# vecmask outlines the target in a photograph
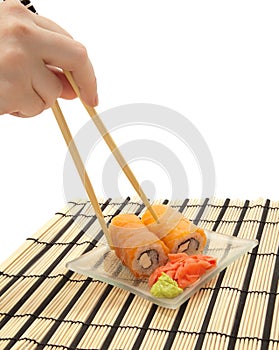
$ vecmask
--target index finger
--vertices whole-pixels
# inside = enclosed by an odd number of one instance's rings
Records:
[[[78,87],[80,92],[81,98],[87,105],[93,107],[97,105],[98,103],[97,86],[97,82],[93,67],[89,59],[87,59],[85,65],[82,67],[79,66],[76,70],[72,70],[71,72],[74,79]]]
[[[79,88],[83,102],[90,106],[95,106],[97,98],[97,87],[96,78],[92,64],[88,56],[86,48],[80,43],[67,36],[41,28],[40,35],[37,39],[40,43],[40,53],[45,63],[71,72],[76,83]]]

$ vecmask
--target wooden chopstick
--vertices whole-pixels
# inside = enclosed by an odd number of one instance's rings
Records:
[[[108,244],[112,247],[111,241],[107,226],[104,217],[93,188],[86,170],[72,136],[60,107],[58,101],[56,101],[52,107],[53,114],[54,114],[63,136],[70,152],[78,172],[85,189],[89,198],[98,220],[105,235]]]
[[[158,219],[157,215],[151,206],[148,199],[137,180],[131,169],[125,160],[123,156],[105,126],[100,118],[94,108],[87,105],[83,102],[81,98],[79,89],[72,75],[69,71],[64,70],[63,72],[71,85],[76,94],[80,99],[85,108],[92,119],[103,138],[110,149],[115,158],[124,172],[137,193],[158,224]]]

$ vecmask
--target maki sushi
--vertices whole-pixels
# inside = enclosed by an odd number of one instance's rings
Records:
[[[148,209],[142,216],[142,221],[150,231],[157,235],[165,244],[168,247],[171,254],[180,253],[185,253],[189,255],[200,254],[203,252],[206,244],[206,235],[203,229],[195,225],[183,216],[181,213],[170,207],[165,205],[153,205],[152,207],[159,219],[159,223],[158,225]]]
[[[147,229],[147,228],[137,216],[133,214],[120,214],[112,219],[111,223],[109,226],[109,232],[113,248],[116,255],[121,261],[136,277],[141,278],[150,276],[155,269],[167,263],[169,250],[163,241],[162,241],[153,233]]]

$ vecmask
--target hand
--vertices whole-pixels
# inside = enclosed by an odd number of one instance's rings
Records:
[[[69,99],[76,98],[75,94],[62,71],[67,70],[71,72],[80,90],[82,100],[89,106],[96,106],[98,102],[96,79],[92,65],[88,57],[85,47],[80,43],[76,41],[62,28],[48,19],[37,15],[28,10],[16,0],[7,0],[0,5],[0,114],[11,114],[22,117],[29,117],[34,116],[51,107],[58,97]]]

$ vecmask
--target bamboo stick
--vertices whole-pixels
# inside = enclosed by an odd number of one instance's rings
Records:
[[[84,103],[81,98],[79,89],[76,83],[73,78],[72,74],[68,71],[64,71],[64,73],[78,97],[79,97],[85,108],[92,119],[103,138],[123,171],[127,177],[134,188],[136,192],[142,200],[145,205],[149,210],[155,220],[158,221],[157,216],[150,204],[148,199],[137,180],[129,166],[115,143],[113,139],[100,118],[96,112],[94,108],[89,106]]]
[[[251,338],[261,338],[265,319],[257,316],[266,314],[272,275],[276,256],[258,254],[256,258],[238,335],[244,339],[236,339],[236,349],[245,350],[258,349],[262,343]],[[250,256],[247,254],[228,267],[217,296],[203,344],[202,349],[227,347]],[[190,299],[181,320],[171,349],[178,350],[182,348],[194,348],[210,302],[217,278],[216,277]],[[58,349],[69,346],[79,331],[101,296],[107,285],[100,282],[92,282],[87,288],[62,322],[48,343],[54,344]],[[97,312],[92,322],[78,346],[87,349],[101,346],[104,338],[109,332],[113,324],[129,293],[114,287]],[[60,314],[76,294],[82,283],[68,281],[26,331],[22,336],[39,342]],[[135,295],[117,330],[109,349],[118,348],[131,349],[138,335],[152,304]],[[12,338],[36,309],[62,278],[62,276],[52,279],[46,279],[26,302],[20,308],[17,313],[20,317],[12,317],[1,330],[1,334]],[[178,310],[171,310],[158,307],[146,333],[141,348],[163,348]],[[0,320],[4,318],[3,313],[8,312],[38,278],[36,277],[20,278],[0,300]],[[255,238],[263,210],[264,200],[251,202],[244,219],[238,236]],[[217,229],[232,236],[241,212],[241,201],[231,201],[230,205],[236,205],[227,209]],[[260,253],[268,254],[278,249],[278,232],[279,224],[267,224],[264,228],[259,249]],[[40,273],[59,256],[66,246],[58,245],[52,247],[29,273]],[[31,244],[21,255],[22,259],[12,259],[8,269],[18,273],[24,263],[43,248],[30,240]],[[53,270],[51,274],[64,274],[68,271],[65,266],[66,260],[81,255],[87,244],[72,247],[67,255]],[[82,217],[79,227],[70,227],[57,242],[69,244],[83,226],[90,222],[90,218]],[[270,337],[278,340],[278,324],[279,299],[276,295],[275,306]],[[206,227],[212,227],[222,208],[210,207],[205,219],[210,221]],[[24,348],[35,349],[35,343],[19,340],[13,348],[18,349]],[[278,220],[279,209],[273,204],[274,209],[270,210],[267,220],[272,222]],[[61,226],[60,220],[53,228],[46,233],[42,232],[45,240],[51,240],[51,233],[55,234],[57,228]],[[140,206],[134,203],[129,203],[123,210],[129,212],[136,212]],[[110,205],[105,210],[107,215],[113,215],[119,206]],[[75,273],[71,278],[84,281],[85,277]],[[83,243],[89,239],[83,234],[76,243]],[[223,201],[213,200],[210,204],[222,206]],[[93,238],[99,231],[95,226],[91,233]],[[1,276],[0,280],[8,282],[11,278]],[[5,347],[8,343],[0,340],[0,347]],[[270,344],[270,349],[276,349],[278,343]],[[180,201],[173,201],[172,205],[179,205]],[[82,213],[88,213],[89,204]],[[192,212],[193,207],[190,207],[188,212]],[[258,222],[249,221],[254,219]]]
[[[79,153],[71,134],[64,117],[60,107],[57,100],[52,107],[52,109],[64,138],[72,157],[80,177],[86,191],[99,222],[106,237],[108,244],[111,246],[110,238],[106,224],[104,219],[103,214],[99,205],[98,200],[93,188],[90,180]]]

